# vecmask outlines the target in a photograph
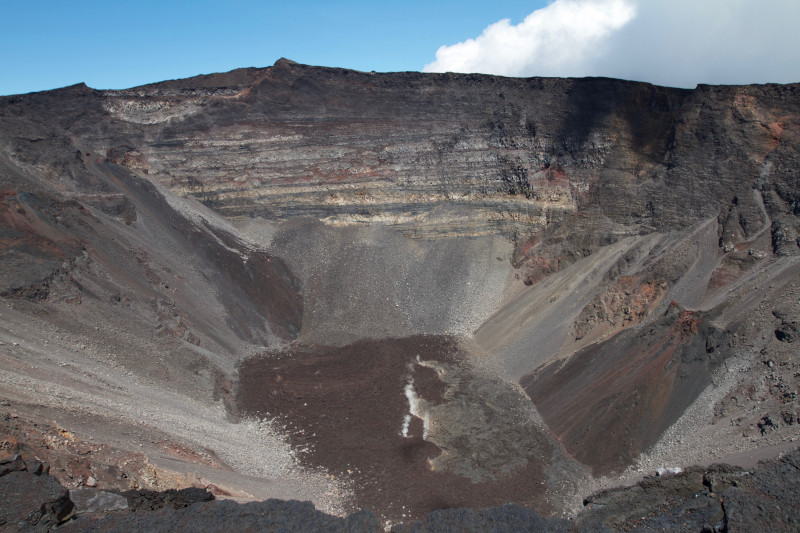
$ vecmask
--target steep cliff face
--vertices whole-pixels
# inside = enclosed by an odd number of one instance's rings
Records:
[[[103,93],[77,87],[42,97],[23,96],[6,99],[5,121],[11,126],[14,114],[30,105],[55,113],[62,125],[79,136],[81,143],[121,164],[145,173],[179,195],[194,197],[227,217],[261,217],[278,220],[307,215],[335,224],[383,222],[412,235],[478,235],[495,232],[518,239],[520,260],[535,257],[569,262],[625,235],[684,228],[706,217],[719,217],[723,225],[721,243],[729,246],[752,237],[767,224],[774,224],[775,246],[787,254],[796,254],[795,223],[783,216],[797,210],[797,184],[798,86],[699,87],[693,91],[608,79],[513,79],[476,75],[401,73],[380,74],[304,66],[283,59],[273,66]],[[71,103],[60,101],[71,91]]]
[[[5,305],[0,393],[65,413],[72,397],[78,408],[138,429],[145,412],[152,430],[215,452],[238,473],[266,475],[253,465],[267,456],[283,469],[312,467],[286,482],[295,487],[339,486],[340,492],[310,492],[331,511],[371,504],[391,520],[445,506],[498,504],[507,496],[541,512],[558,512],[593,474],[617,474],[635,462],[700,460],[784,441],[800,435],[799,364],[793,350],[800,310],[800,84],[674,89],[611,79],[513,79],[482,75],[357,72],[278,61],[274,66],[171,81],[120,91],[96,91],[83,85],[42,93],[0,98],[0,294]],[[368,414],[376,423],[331,424],[332,406]],[[425,476],[434,497],[401,500],[416,471]],[[376,389],[361,397],[341,385],[368,368]],[[386,454],[353,456],[366,431]],[[190,435],[184,429],[209,417],[220,422],[206,435]],[[241,415],[280,420],[286,427],[237,424]],[[310,494],[265,483],[258,495]],[[165,404],[187,414],[183,426],[162,415]],[[40,380],[58,394],[36,395],[25,380]],[[425,420],[409,405],[412,396],[428,407]],[[378,476],[390,489],[377,496],[372,487]],[[412,394],[406,389],[413,380],[431,385]],[[75,392],[90,382],[93,396]]]
[[[608,79],[509,79],[472,75],[371,74],[334,69],[317,69],[282,61],[260,72],[249,84],[226,89],[172,89],[160,86],[105,95],[102,106],[116,119],[140,124],[141,136],[128,160],[146,168],[177,193],[194,196],[228,216],[262,216],[274,218],[309,215],[336,223],[384,221],[415,234],[480,234],[492,231],[527,236],[555,227],[576,214],[597,210],[617,226],[596,238],[614,239],[618,235],[685,227],[711,215],[725,218],[724,242],[733,244],[753,235],[767,223],[761,204],[768,195],[770,221],[796,202],[797,86],[701,87],[692,92]],[[587,252],[600,243],[584,243]]]

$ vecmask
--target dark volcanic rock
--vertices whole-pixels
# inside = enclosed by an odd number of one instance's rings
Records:
[[[553,518],[547,519],[529,510],[513,504],[480,510],[468,509],[446,509],[432,512],[426,516],[424,520],[402,524],[392,527],[392,533],[419,533],[452,532],[497,533],[509,531],[533,531],[547,533],[557,533],[574,531],[574,524],[568,520]]]
[[[714,465],[707,469],[692,467],[679,474],[646,478],[635,486],[605,490],[586,499],[584,509],[573,519],[547,518],[513,504],[479,510],[459,508],[437,510],[417,520],[394,524],[390,530],[395,533],[537,531],[555,532],[660,531],[796,531],[800,525],[800,449],[777,460],[765,462],[750,471],[726,465]],[[210,501],[148,509],[142,506],[137,511],[116,510],[104,516],[100,513],[79,516],[60,527],[57,531],[284,531],[288,532],[321,531],[364,533],[383,531],[372,512],[362,511],[340,518],[317,511],[310,502],[272,500],[239,504],[233,501]],[[51,531],[73,506],[65,496],[67,491],[50,477],[16,473],[2,478],[13,482],[0,485],[3,495],[9,494],[8,505],[0,509],[4,531]],[[172,490],[168,495],[148,494],[149,499],[161,501],[175,500]],[[25,496],[15,496],[14,490],[24,492]],[[43,483],[30,483],[34,477]]]
[[[727,522],[730,531],[753,531],[761,529],[780,531],[797,531],[800,527],[800,450],[796,450],[775,461],[771,461],[762,465],[740,483],[721,494],[724,499]]]
[[[241,504],[229,500],[194,504],[188,507],[179,509],[165,508],[154,511],[110,515],[98,521],[84,520],[79,519],[63,528],[65,532],[81,531],[90,532],[116,531],[139,532],[167,532],[182,531],[205,532],[238,531],[265,531],[288,532],[320,531],[348,533],[371,533],[382,531],[373,514],[368,512],[357,513],[345,518],[339,518],[317,511],[310,502],[271,500]]]
[[[161,492],[146,490],[134,490],[123,493],[128,502],[129,508],[134,511],[143,510],[153,510],[165,508],[180,509],[187,507],[195,503],[202,502],[206,502],[214,500],[214,495],[206,490],[199,488],[186,488],[181,490],[171,489]]]
[[[635,486],[605,491],[586,499],[584,511],[578,515],[575,522],[579,530],[644,531],[796,531],[800,525],[800,510],[798,498],[800,483],[800,449],[777,460],[763,463],[751,472],[726,465],[715,465],[705,470],[695,466],[680,474],[646,479]]]
[[[0,528],[4,531],[48,531],[61,523],[69,516],[73,509],[73,504],[69,497],[69,491],[58,483],[54,477],[47,475],[39,476],[26,472],[13,472],[0,478]]]
[[[775,335],[778,340],[787,343],[791,343],[800,338],[800,319],[792,314],[791,311],[779,310],[774,310],[773,315],[782,322],[780,325],[775,331]]]
[[[27,470],[27,466],[20,455],[17,453],[4,453],[0,455],[0,477],[8,474],[12,472],[23,471]],[[37,472],[31,472],[35,475],[42,472],[41,471]]]

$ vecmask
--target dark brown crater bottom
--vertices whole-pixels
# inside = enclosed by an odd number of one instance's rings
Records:
[[[351,509],[369,508],[388,520],[418,518],[431,511],[451,507],[485,507],[515,502],[547,515],[551,510],[544,497],[547,487],[546,465],[564,460],[557,448],[531,421],[531,404],[526,396],[500,381],[477,376],[462,364],[457,343],[449,337],[419,336],[399,339],[363,340],[344,347],[301,346],[283,353],[249,359],[241,365],[238,405],[243,414],[272,418],[283,424],[302,463],[350,480],[355,496]],[[422,417],[411,417],[406,436],[402,435],[403,421],[410,411],[406,389],[410,382],[430,423],[430,433],[425,440]]]

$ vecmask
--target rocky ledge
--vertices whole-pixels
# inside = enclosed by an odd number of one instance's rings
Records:
[[[120,531],[222,531],[233,530],[377,532],[387,529],[397,533],[417,533],[439,531],[542,531],[554,532],[601,531],[796,531],[800,525],[800,448],[776,460],[763,462],[750,471],[727,465],[714,465],[706,469],[697,467],[649,476],[634,486],[603,491],[587,498],[582,511],[572,518],[543,517],[534,512],[513,504],[478,510],[461,508],[437,510],[420,520],[401,524],[381,524],[371,511],[360,511],[343,518],[317,511],[311,502],[271,500],[241,504],[231,500],[216,500],[212,493],[200,488],[162,491],[132,490],[120,493],[91,488],[67,489],[48,473],[49,467],[35,459],[7,449],[0,456],[0,527],[5,531]]]

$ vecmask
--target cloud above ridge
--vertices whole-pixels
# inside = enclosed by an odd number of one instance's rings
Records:
[[[425,66],[425,72],[477,72],[510,76],[605,76],[646,81],[663,85],[693,87],[699,83],[726,84],[800,82],[800,33],[794,28],[800,17],[800,2],[792,0],[557,0],[533,12],[515,26],[506,19],[491,24],[478,36],[460,43],[439,47],[434,61]]]
[[[547,7],[533,12],[517,25],[511,25],[509,19],[501,20],[488,26],[480,36],[454,45],[440,47],[436,54],[436,60],[425,67],[425,71],[483,72],[517,77],[533,70],[539,71],[551,76],[562,76],[575,69],[598,53],[597,47],[603,44],[610,34],[626,24],[635,17],[635,6],[627,0],[558,0]]]

